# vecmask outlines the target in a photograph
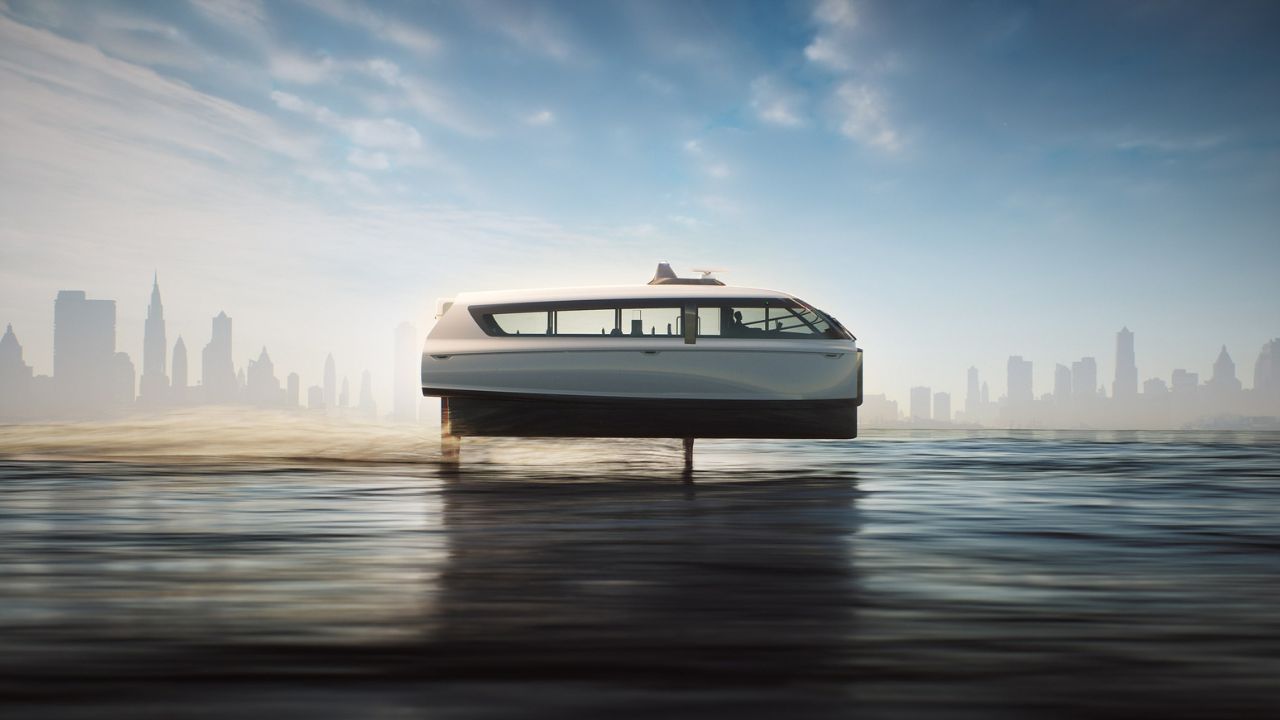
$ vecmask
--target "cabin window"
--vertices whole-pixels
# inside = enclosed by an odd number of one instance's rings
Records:
[[[561,335],[607,335],[612,334],[615,327],[615,313],[613,309],[585,309],[581,310],[564,310],[552,311],[554,334]]]
[[[841,337],[817,311],[792,300],[754,299],[719,303],[714,307],[699,307],[700,326],[699,336],[717,336],[727,338],[769,338],[792,339]],[[708,315],[714,317],[716,322],[704,320]]]
[[[497,313],[489,316],[498,332],[493,334],[518,335],[551,335],[552,329],[549,323],[549,312],[543,311],[541,312],[529,312]]]
[[[713,299],[676,298],[655,303],[643,300],[606,300],[528,303],[516,305],[474,307],[470,310],[487,334],[497,336],[683,337],[683,307],[696,306],[697,337],[726,338],[769,338],[790,339],[851,337],[842,328],[834,327],[820,312],[794,299],[785,298]]]
[[[698,307],[698,325],[697,334],[701,337],[717,337],[721,336],[721,312],[719,308],[713,307]]]
[[[677,306],[667,307],[627,308],[622,310],[623,322],[622,333],[633,337],[642,336],[679,336],[681,332],[681,308]]]

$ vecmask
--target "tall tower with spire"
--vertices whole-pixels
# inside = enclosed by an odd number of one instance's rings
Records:
[[[139,400],[144,403],[154,405],[160,404],[168,400],[169,388],[169,379],[166,373],[166,356],[167,344],[164,319],[157,274],[153,278],[153,286],[144,331],[143,368],[139,391]]]

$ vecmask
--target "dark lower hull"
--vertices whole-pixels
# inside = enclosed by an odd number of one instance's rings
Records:
[[[493,394],[448,395],[446,391],[424,390],[424,394],[442,395],[442,421],[447,422],[446,432],[456,436],[729,438],[846,439],[857,436],[857,407],[855,399],[792,401],[722,401],[532,396]]]

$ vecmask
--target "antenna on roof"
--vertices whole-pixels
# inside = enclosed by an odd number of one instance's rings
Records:
[[[648,285],[723,285],[724,283],[717,279],[711,277],[711,273],[720,272],[720,270],[694,270],[702,273],[702,278],[680,278],[672,269],[668,262],[660,262],[653,278],[649,281]]]
[[[674,280],[678,277],[668,262],[659,262],[654,275],[648,284],[660,284],[666,280]]]
[[[701,279],[713,279],[713,273],[725,272],[725,269],[713,268],[709,268],[705,269],[701,268],[692,268],[693,272],[701,273]]]

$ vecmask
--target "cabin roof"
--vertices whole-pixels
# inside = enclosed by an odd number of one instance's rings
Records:
[[[791,294],[767,289],[713,285],[662,284],[658,285],[634,285],[530,289],[460,293],[453,301],[460,305],[477,305],[534,302],[627,299],[667,299],[723,297],[744,298],[791,298]]]

